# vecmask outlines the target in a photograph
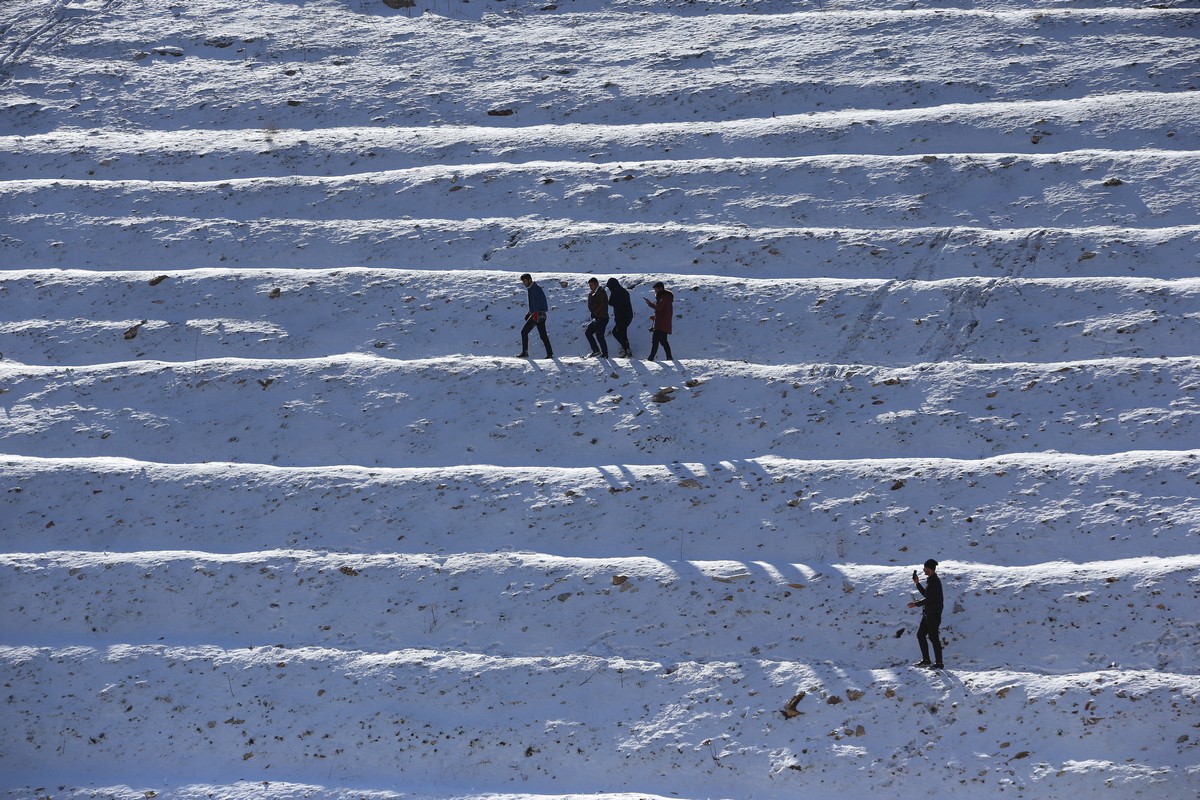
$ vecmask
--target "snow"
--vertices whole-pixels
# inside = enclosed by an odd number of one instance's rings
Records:
[[[248,5],[219,1],[29,0],[0,7],[0,522],[1,796],[14,799],[598,800],[827,797],[1196,798],[1200,792],[1200,185],[1196,4],[1112,1],[446,0],[272,0]],[[675,291],[674,361],[583,359],[587,275],[618,276],[635,300],[634,355],[649,353],[645,298],[659,279]],[[946,586],[946,671],[918,671],[911,571],[932,556]],[[548,291],[555,359],[517,359],[526,271]]]

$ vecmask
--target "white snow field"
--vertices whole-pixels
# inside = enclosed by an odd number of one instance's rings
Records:
[[[452,800],[1083,798],[1195,800],[1200,792],[1200,11],[1197,0],[261,0],[5,0],[0,12],[0,796],[11,800]],[[585,359],[586,278],[616,276],[634,295],[633,359]],[[932,556],[946,588],[945,671],[919,670],[911,571]],[[526,270],[548,291],[555,359],[518,358]],[[658,279],[675,291],[674,360],[650,361],[646,297]]]

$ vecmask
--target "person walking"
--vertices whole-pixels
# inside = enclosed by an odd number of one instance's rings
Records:
[[[593,277],[588,280],[589,290],[587,301],[590,317],[590,321],[585,331],[585,335],[591,348],[590,357],[600,357],[608,360],[609,356],[605,332],[608,322],[608,298],[605,290],[601,288],[597,279]]]
[[[673,294],[667,289],[662,281],[654,283],[655,302],[645,299],[646,304],[653,309],[654,313],[651,318],[653,324],[652,333],[652,347],[648,360],[655,360],[660,344],[668,361],[673,359],[668,337],[672,331],[673,307]]]
[[[615,278],[609,278],[606,284],[609,305],[612,307],[613,317],[612,335],[621,347],[619,356],[625,358],[632,358],[632,351],[629,341],[627,332],[634,316],[629,293]]]
[[[529,310],[525,317],[526,322],[521,332],[522,344],[522,350],[518,357],[528,358],[528,341],[530,332],[536,327],[546,352],[546,359],[553,358],[552,347],[546,329],[546,317],[548,310],[548,304],[546,296],[542,289],[532,278],[529,273],[521,275],[520,280],[527,289]]]
[[[926,667],[933,669],[943,669],[942,645],[939,636],[939,630],[943,607],[943,592],[940,579],[936,573],[938,562],[931,558],[924,563],[924,573],[927,577],[926,587],[922,587],[915,569],[911,578],[924,599],[908,603],[909,608],[922,607],[922,617],[917,636],[922,658],[915,666]],[[933,646],[934,660],[931,664],[927,639]]]

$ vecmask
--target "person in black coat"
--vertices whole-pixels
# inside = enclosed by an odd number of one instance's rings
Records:
[[[615,278],[609,278],[606,284],[608,292],[608,303],[613,309],[613,327],[611,333],[621,347],[619,357],[632,358],[632,353],[627,332],[633,318],[633,311],[629,293]]]
[[[936,572],[938,561],[929,558],[924,564],[924,572],[927,577],[926,587],[922,587],[915,569],[912,578],[917,589],[923,596],[922,600],[907,603],[909,608],[922,607],[922,617],[917,636],[923,659],[915,665],[939,670],[944,668],[939,630],[944,601],[941,582]],[[933,644],[934,660],[931,664],[927,640]]]

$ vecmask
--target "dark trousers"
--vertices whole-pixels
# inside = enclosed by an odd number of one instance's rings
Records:
[[[933,644],[934,663],[942,663],[942,646],[939,636],[940,618],[933,618],[923,615],[917,632],[917,636],[922,656],[922,660],[929,661],[929,652],[927,639]]]
[[[627,330],[631,322],[631,319],[624,319],[616,318],[611,333],[614,338],[624,351],[628,352],[632,351],[627,334]]]
[[[655,329],[652,336],[652,345],[649,360],[654,360],[657,354],[660,344],[662,347],[667,360],[673,360],[672,354],[668,339],[669,334],[665,332]]]
[[[593,319],[585,331],[585,335],[593,353],[600,352],[605,359],[609,357],[607,343],[605,336],[605,330],[608,321],[606,317],[605,319]]]
[[[544,345],[547,358],[552,357],[552,347],[546,331],[545,316],[541,315],[536,321],[532,319],[527,320],[521,332],[522,342],[522,354],[528,354],[528,343],[529,335],[535,326]]]

